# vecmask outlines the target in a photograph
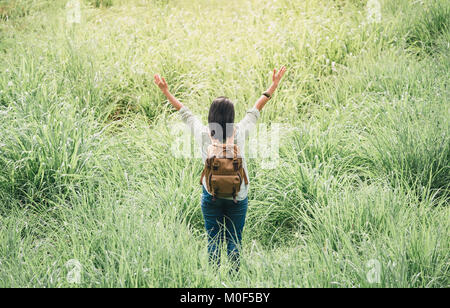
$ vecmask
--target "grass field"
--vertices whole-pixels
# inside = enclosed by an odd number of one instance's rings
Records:
[[[0,0],[0,287],[450,287],[450,107],[450,1],[382,0],[378,17],[370,19],[366,1],[350,0],[255,0],[251,1],[161,0],[81,0],[81,23],[67,24],[66,0]],[[238,278],[228,277],[227,262],[218,275],[208,264],[200,202],[201,188],[198,182],[202,166],[201,159],[174,158],[170,149],[176,138],[170,129],[179,119],[151,79],[156,72],[165,76],[173,93],[205,121],[212,99],[223,94],[234,100],[239,120],[269,84],[271,70],[284,64],[289,69],[277,93],[261,113],[261,124],[283,123],[296,129],[288,130],[280,146],[280,168],[264,169],[258,159],[248,159],[251,182],[248,216],[244,232],[242,268]],[[80,279],[71,280],[79,269]]]

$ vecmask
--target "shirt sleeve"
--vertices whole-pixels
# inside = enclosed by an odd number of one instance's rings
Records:
[[[258,120],[260,116],[260,112],[257,108],[253,107],[246,112],[246,114],[242,120],[238,123],[239,129],[246,137],[253,131],[256,126],[257,120]]]
[[[179,115],[182,121],[183,121],[194,136],[195,140],[201,145],[203,144],[204,134],[207,133],[208,128],[202,124],[202,123],[198,117],[193,114],[189,109],[188,107],[184,106],[179,110]]]

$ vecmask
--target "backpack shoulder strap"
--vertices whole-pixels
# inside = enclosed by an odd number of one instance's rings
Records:
[[[242,173],[243,171],[245,185],[248,185],[249,181],[248,180],[247,173],[246,173],[244,168],[242,166]]]

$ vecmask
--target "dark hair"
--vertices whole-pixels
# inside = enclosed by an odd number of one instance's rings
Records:
[[[235,114],[234,105],[226,96],[221,96],[213,100],[209,110],[208,120],[211,136],[220,141],[225,143],[227,138],[233,135],[234,125],[230,126],[234,123]],[[219,125],[222,129],[222,135],[214,129],[219,129]],[[228,124],[228,131],[227,128],[227,122]]]

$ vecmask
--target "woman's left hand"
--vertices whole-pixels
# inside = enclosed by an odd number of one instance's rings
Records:
[[[161,77],[157,74],[155,74],[154,77],[154,83],[160,88],[162,92],[167,93],[168,91],[168,85],[164,78],[165,77]]]

